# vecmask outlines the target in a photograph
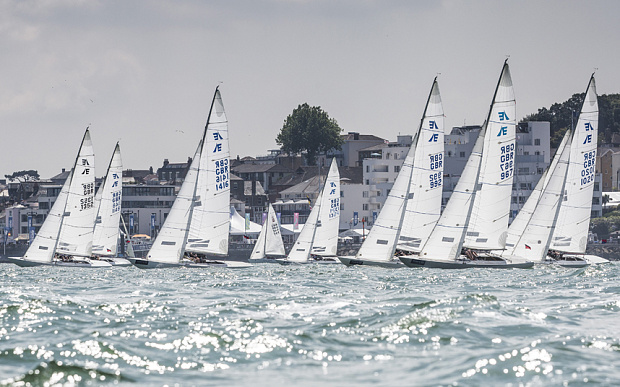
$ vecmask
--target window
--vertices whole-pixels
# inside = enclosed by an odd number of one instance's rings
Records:
[[[369,165],[366,165],[366,172],[369,173],[370,171]]]
[[[400,171],[400,166],[394,166],[394,172],[397,173]]]
[[[592,204],[595,205],[599,205],[600,203],[600,199],[597,197],[593,197],[592,200]]]
[[[370,180],[366,179],[366,183],[364,184],[369,185],[369,181]]]
[[[452,156],[452,152],[450,151],[448,151],[448,157],[451,157]]]
[[[524,150],[523,155],[529,155],[529,151],[525,151]]]
[[[390,155],[392,154],[388,153],[386,155],[386,159],[389,160],[390,159]]]
[[[460,151],[460,156],[461,158],[465,158],[465,153],[463,150],[461,153]]]
[[[342,201],[340,205],[340,210],[343,211],[344,209],[344,205]]]
[[[525,203],[526,199],[525,197],[521,196],[517,199],[519,199],[519,204],[521,204]]]
[[[369,192],[367,191],[363,191],[362,194],[363,198],[368,198],[369,196]]]
[[[369,204],[365,203],[363,205],[363,210],[366,211],[368,210],[368,205]]]
[[[381,191],[379,190],[377,191],[376,192],[376,196],[379,197],[381,196]]]
[[[340,191],[340,197],[344,197],[344,191]]]
[[[540,146],[541,142],[540,139],[534,139],[534,145],[539,146]]]
[[[535,155],[539,156],[540,155],[540,151],[536,151],[535,154]]]
[[[594,191],[600,191],[600,189],[599,182],[595,182],[594,185]]]
[[[543,175],[544,169],[544,168],[537,168],[537,174],[541,175],[542,173]]]
[[[518,174],[522,174],[521,175],[525,174],[529,174],[529,167],[521,167],[523,168],[518,168]]]
[[[512,203],[516,204],[517,202],[517,198],[516,196],[512,196]]]

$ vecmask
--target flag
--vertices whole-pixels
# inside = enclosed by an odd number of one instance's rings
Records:
[[[525,244],[525,249],[530,250],[531,250],[531,247],[529,245]]]
[[[107,249],[107,252],[111,252],[111,249]]]

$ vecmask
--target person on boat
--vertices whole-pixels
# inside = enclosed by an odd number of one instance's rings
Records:
[[[476,260],[478,257],[477,253],[473,250],[468,248],[464,248],[463,251],[464,255],[469,259],[472,260]]]

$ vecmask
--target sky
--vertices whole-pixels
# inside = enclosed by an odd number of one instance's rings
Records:
[[[73,165],[85,127],[90,126],[96,155],[97,176],[104,175],[116,142],[120,140],[124,169],[158,169],[166,158],[173,162],[183,162],[193,153],[202,133],[215,87],[219,85],[229,122],[231,156],[258,156],[278,147],[274,141],[286,117],[302,102],[321,107],[347,132],[369,133],[395,142],[397,134],[411,134],[419,123],[433,79],[437,75],[448,126],[479,125],[485,119],[503,62],[508,57],[514,84],[519,119],[585,90],[591,74],[596,71],[598,94],[620,93],[619,0],[576,1],[572,0],[446,0],[442,1],[374,0],[170,0],[0,0],[0,176],[20,170],[36,169],[46,179]]]

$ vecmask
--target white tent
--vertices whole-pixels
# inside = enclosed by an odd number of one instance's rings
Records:
[[[245,226],[246,219],[240,215],[235,209],[235,208],[231,206],[230,215],[230,235],[243,235],[254,234],[258,235],[261,230],[261,225],[250,221],[250,225],[249,230],[246,231]]]

